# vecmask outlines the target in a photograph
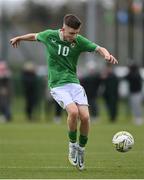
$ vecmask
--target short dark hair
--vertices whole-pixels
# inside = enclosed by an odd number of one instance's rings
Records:
[[[66,15],[65,15],[63,20],[64,24],[74,29],[78,29],[81,25],[82,24],[80,19],[76,16],[72,14],[68,14]]]

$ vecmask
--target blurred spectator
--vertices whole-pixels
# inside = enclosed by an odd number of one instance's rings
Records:
[[[93,73],[95,74],[91,74],[85,77],[84,77],[80,80],[81,84],[84,88],[86,92],[88,99],[89,107],[91,118],[92,121],[96,121],[98,119],[99,113],[99,109],[97,103],[97,94],[100,83],[100,77],[98,73]]]
[[[53,121],[58,124],[61,122],[62,118],[63,109],[59,106],[59,104],[54,101],[52,97],[48,88],[47,87],[46,85],[46,108],[45,106],[46,110],[45,108],[47,116],[51,110],[52,112],[53,109],[52,108],[54,107],[54,116]]]
[[[11,116],[10,103],[12,91],[11,80],[11,74],[9,69],[6,63],[2,61],[0,63],[0,112],[2,115],[0,117],[0,122],[9,122],[11,120]]]
[[[97,121],[99,116],[99,109],[97,103],[97,99],[98,91],[101,81],[99,73],[96,72],[96,66],[95,62],[91,61],[89,61],[87,65],[88,75],[84,77],[81,77],[80,80],[81,85],[83,86],[86,92],[88,99],[90,113],[91,119],[91,121]]]
[[[59,104],[54,101],[55,108],[54,106],[55,109],[54,114],[54,122],[56,123],[60,123],[62,119],[62,113],[63,109],[59,106]]]
[[[117,117],[118,111],[118,99],[119,101],[118,94],[118,88],[119,82],[118,77],[114,74],[112,66],[108,64],[101,77],[102,77],[103,80],[104,90],[103,96],[105,101],[109,117],[109,118],[111,122],[115,122]]]
[[[25,111],[26,115],[29,120],[34,120],[33,114],[34,116],[34,111],[38,103],[38,78],[36,72],[35,66],[31,63],[26,63],[24,66],[24,68],[22,74],[22,80],[24,92],[25,100]]]
[[[143,124],[142,105],[142,78],[140,74],[138,66],[135,64],[133,64],[129,66],[129,72],[125,78],[128,81],[129,85],[129,94],[130,92],[129,98],[131,110],[132,114],[134,119],[133,120],[136,125],[140,125]]]

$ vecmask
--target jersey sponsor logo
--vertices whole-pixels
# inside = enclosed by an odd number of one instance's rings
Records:
[[[56,39],[52,38],[51,41],[52,43],[56,43]]]

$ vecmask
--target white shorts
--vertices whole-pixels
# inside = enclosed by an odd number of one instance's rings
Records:
[[[88,106],[88,103],[87,96],[83,87],[79,84],[74,83],[70,83],[59,87],[52,88],[50,92],[52,96],[63,109],[65,109],[67,105],[72,104],[70,103],[75,103],[80,105],[84,105]]]

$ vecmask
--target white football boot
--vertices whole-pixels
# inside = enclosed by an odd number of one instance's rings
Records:
[[[82,147],[78,146],[78,160],[77,167],[79,170],[83,170],[85,166],[84,165],[84,157],[85,147]]]
[[[78,162],[77,159],[78,161],[77,157],[78,151],[78,147],[77,143],[73,143],[69,142],[69,153],[68,158],[70,163],[74,166],[76,166]]]

